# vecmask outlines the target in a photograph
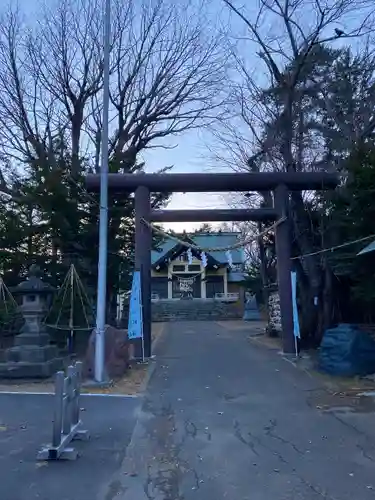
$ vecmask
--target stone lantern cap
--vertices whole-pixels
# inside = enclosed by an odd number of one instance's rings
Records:
[[[42,281],[40,277],[42,274],[41,269],[36,265],[34,264],[30,266],[27,279],[11,289],[12,294],[24,295],[29,294],[37,295],[41,295],[52,294],[55,290],[55,288],[49,284]]]

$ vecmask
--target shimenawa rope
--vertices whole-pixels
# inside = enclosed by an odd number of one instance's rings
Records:
[[[142,218],[141,221],[152,230],[166,238],[173,240],[178,243],[187,248],[190,248],[200,252],[208,252],[206,253],[232,250],[243,247],[255,241],[269,232],[273,230],[280,224],[286,220],[286,217],[282,217],[269,227],[255,236],[250,237],[236,243],[232,245],[225,247],[200,247],[196,245],[190,243],[179,238],[175,233],[171,234],[166,232],[150,223]]]

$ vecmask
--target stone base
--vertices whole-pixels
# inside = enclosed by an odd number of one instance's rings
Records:
[[[63,369],[64,365],[62,358],[55,358],[45,362],[39,362],[35,363],[22,361],[20,362],[12,362],[0,363],[0,378],[11,379],[18,379],[27,378],[31,379],[40,378],[50,378],[58,371]]]
[[[56,346],[52,345],[39,346],[37,345],[24,345],[20,346],[15,346],[6,350],[5,357],[5,362],[16,362],[39,363],[48,362],[58,357],[58,351]]]
[[[28,333],[24,333],[16,336],[14,340],[14,346],[45,346],[50,344],[50,338],[48,334],[44,333],[40,334]]]
[[[261,321],[261,315],[259,311],[255,310],[245,310],[243,318],[244,321]]]

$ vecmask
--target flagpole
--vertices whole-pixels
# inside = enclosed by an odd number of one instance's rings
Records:
[[[100,188],[100,208],[99,231],[99,247],[98,270],[96,324],[95,351],[95,382],[104,382],[105,340],[106,306],[107,270],[108,218],[108,138],[109,134],[108,130],[109,114],[109,73],[110,39],[111,24],[110,15],[110,0],[105,0],[104,20],[103,57],[103,109],[102,126],[101,149]]]

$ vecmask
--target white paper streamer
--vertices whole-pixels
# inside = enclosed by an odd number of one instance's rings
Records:
[[[201,259],[203,267],[206,267],[207,265],[207,257],[204,251],[203,253],[202,251],[201,255]]]
[[[229,267],[232,268],[233,266],[233,260],[232,255],[230,250],[228,250],[227,252],[226,250],[226,255]]]
[[[188,248],[187,253],[188,260],[188,264],[191,265],[193,261],[193,257],[191,248]]]

